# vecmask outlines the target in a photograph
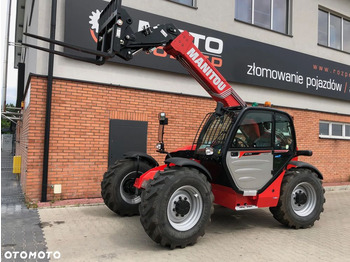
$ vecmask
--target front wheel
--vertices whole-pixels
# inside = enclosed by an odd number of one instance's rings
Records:
[[[182,247],[196,243],[198,237],[205,235],[205,228],[209,222],[211,214],[213,211],[213,195],[211,191],[211,186],[204,175],[197,170],[192,168],[182,167],[172,167],[166,169],[162,172],[158,172],[152,181],[141,194],[140,215],[141,222],[147,234],[157,243],[171,248]]]
[[[282,182],[280,198],[277,207],[271,207],[270,210],[276,220],[289,227],[296,228],[307,228],[313,226],[315,221],[320,219],[320,215],[323,211],[323,205],[325,201],[324,190],[322,186],[322,182],[315,173],[308,169],[298,169],[287,172]]]
[[[139,161],[131,159],[124,159],[116,161],[114,165],[110,166],[108,170],[104,175],[103,179],[101,183],[101,194],[104,201],[108,208],[119,215],[126,216],[138,215],[138,207],[141,200],[140,192],[134,187],[135,180],[142,174],[152,168],[147,162],[141,160]]]

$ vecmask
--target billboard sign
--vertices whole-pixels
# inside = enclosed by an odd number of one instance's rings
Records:
[[[267,87],[350,101],[350,65],[343,64],[252,40],[184,22],[130,8],[124,7],[133,19],[133,31],[138,31],[148,24],[152,26],[165,23],[173,23],[181,30],[188,30],[194,38],[194,43],[208,58],[226,79],[231,82]],[[108,2],[101,0],[76,0],[66,1],[65,14],[65,42],[93,49],[96,48],[99,15]],[[158,48],[151,54],[140,53],[131,60],[127,62],[117,58],[112,59],[111,62],[120,63],[178,73],[187,73],[176,60],[165,53],[162,48]],[[75,52],[69,50],[65,52]]]

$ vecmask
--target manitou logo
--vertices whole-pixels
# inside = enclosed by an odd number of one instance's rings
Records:
[[[218,76],[208,63],[205,62],[205,58],[200,55],[194,48],[191,48],[187,53],[187,54],[206,76],[210,79],[217,88],[221,91],[225,89],[226,85],[222,79]]]

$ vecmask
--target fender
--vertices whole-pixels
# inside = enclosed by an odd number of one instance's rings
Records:
[[[181,166],[191,167],[195,168],[205,175],[209,181],[213,180],[208,170],[203,166],[197,162],[193,160],[188,159],[184,158],[174,157],[173,158],[169,158],[165,161],[166,165],[158,166],[151,169],[146,172],[136,179],[134,185],[137,189],[146,188],[147,184],[152,180],[153,180],[155,175],[160,171],[163,171],[166,167],[171,166]]]
[[[187,167],[192,167],[199,170],[202,173],[207,177],[208,181],[212,181],[212,178],[210,173],[204,166],[197,162],[193,160],[185,158],[177,157],[173,157],[165,160],[164,162],[169,165],[170,164],[172,164],[176,166]]]
[[[321,172],[314,166],[308,163],[300,161],[290,161],[287,167],[288,170],[295,168],[306,168],[311,170],[315,172],[317,175],[319,179],[323,180],[323,176]]]
[[[180,148],[177,149],[173,151],[168,154],[167,155],[165,159],[171,158],[174,157],[178,157],[185,158],[189,159],[194,157],[194,153],[196,148],[196,145],[190,145]]]
[[[178,148],[172,152],[185,151],[192,151],[196,149],[196,145],[188,145],[180,148]]]
[[[125,159],[135,159],[139,158],[145,160],[150,163],[153,167],[155,167],[159,166],[158,162],[151,156],[143,152],[130,151],[130,152],[125,153],[124,156]]]
[[[163,166],[158,166],[153,168],[149,170],[143,174],[138,178],[136,178],[134,185],[135,188],[139,189],[143,188],[145,189],[150,180],[153,180],[155,175],[160,171],[164,171],[164,169],[168,166],[166,165],[161,165]]]

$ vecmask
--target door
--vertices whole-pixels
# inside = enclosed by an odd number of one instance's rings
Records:
[[[274,153],[274,158],[273,169],[274,175],[278,175],[283,169],[288,162],[294,157],[295,147],[295,138],[293,124],[292,119],[285,114],[277,113],[275,115],[274,150],[273,155]]]
[[[273,113],[268,111],[262,111],[250,110],[244,115],[236,132],[233,137],[231,145],[226,155],[226,163],[231,176],[237,187],[247,195],[256,195],[257,191],[263,187],[273,176],[273,150],[272,139]]]
[[[109,151],[108,166],[112,165],[116,160],[123,158],[123,154],[130,151],[147,152],[147,129],[148,123],[143,121],[118,120],[112,119],[110,121],[109,144]]]

